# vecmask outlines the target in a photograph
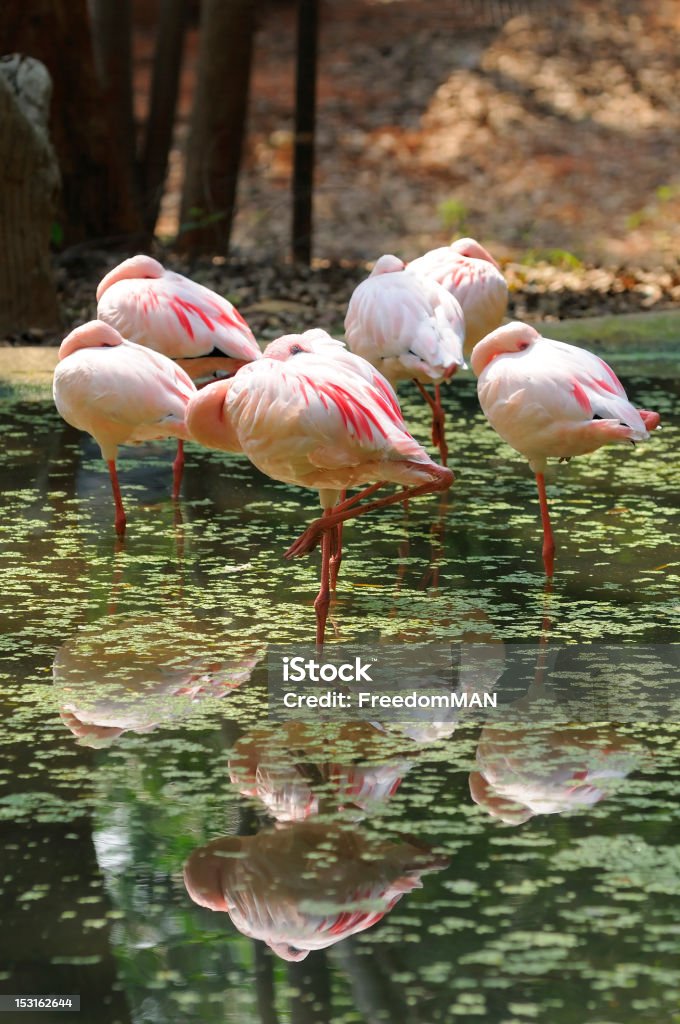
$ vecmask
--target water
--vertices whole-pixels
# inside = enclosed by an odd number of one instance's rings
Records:
[[[264,479],[241,460],[190,447],[180,517],[170,501],[172,445],[128,449],[119,465],[129,529],[124,549],[116,550],[107,474],[94,444],[66,427],[41,395],[7,393],[2,403],[2,715],[0,727],[1,917],[0,992],[81,994],[81,1022],[335,1022],[619,1024],[680,1021],[677,793],[680,773],[679,722],[545,726],[527,710],[525,725],[502,729],[462,721],[449,735],[412,738],[379,722],[268,725],[266,718],[266,645],[313,640],[318,556],[288,564],[280,554],[316,512],[314,496]],[[678,382],[640,379],[625,382],[634,401],[663,413],[664,429],[645,445],[604,451],[557,468],[549,484],[558,549],[555,590],[544,593],[535,485],[522,461],[501,444],[478,412],[470,381],[448,391],[449,435],[457,481],[449,495],[386,511],[348,527],[340,590],[330,615],[330,640],[374,645],[429,640],[539,643],[547,634],[555,641],[666,644],[678,640]],[[404,389],[407,418],[426,437],[426,412]],[[69,1019],[48,1013],[23,1014],[22,1021]]]

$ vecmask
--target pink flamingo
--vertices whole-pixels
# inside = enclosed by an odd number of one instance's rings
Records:
[[[394,386],[399,380],[412,379],[432,410],[432,441],[440,450],[442,464],[446,465],[448,452],[444,432],[444,417],[440,397],[440,383],[451,378],[459,367],[463,366],[464,315],[459,302],[442,286],[430,279],[407,272],[403,261],[392,255],[383,255],[378,259],[370,276],[358,285],[351,297],[345,320],[346,341],[350,350],[376,366]],[[425,387],[426,383],[434,383],[434,400]]]
[[[402,842],[383,841],[344,824],[303,821],[244,837],[224,836],[194,850],[184,865],[184,884],[192,901],[215,912],[227,912],[235,927],[243,934],[266,943],[276,955],[287,961],[302,961],[311,951],[327,948],[344,939],[372,927],[386,915],[404,895],[423,886],[421,875],[446,868],[450,858],[432,853],[431,849],[410,837]]]
[[[124,261],[105,275],[97,289],[97,317],[118,330],[122,336],[179,361],[193,379],[213,374],[218,370],[233,372],[244,364],[260,358],[261,351],[246,321],[231,303],[215,292],[179,274],[166,270],[157,260],[145,255],[138,255]]]
[[[313,549],[321,537],[322,554],[321,587],[315,602],[318,645],[323,643],[331,586],[331,558],[340,559],[340,540],[337,527],[350,518],[425,493],[448,489],[454,474],[434,462],[406,430],[396,396],[388,381],[364,360],[347,351],[343,344],[318,329],[299,335],[284,336],[269,345],[262,360],[242,367],[233,378],[211,384],[193,397],[187,410],[187,424],[191,437],[210,448],[244,452],[261,471],[276,480],[317,489],[325,516],[315,521],[286,552],[286,557],[299,557]],[[369,497],[389,481],[405,485],[398,493],[360,505],[360,499]],[[342,490],[375,481],[348,500],[339,500]]]
[[[465,354],[468,355],[475,344],[502,323],[506,311],[508,299],[508,286],[497,262],[483,246],[472,238],[462,238],[447,246],[431,250],[408,264],[408,270],[435,281],[447,289],[460,302],[465,318]]]
[[[185,421],[186,406],[197,389],[187,374],[171,360],[161,354],[123,339],[113,327],[95,320],[78,327],[65,338],[59,350],[59,361],[54,374],[53,394],[58,411],[69,424],[92,435],[98,443],[109,470],[116,511],[115,528],[118,535],[124,537],[126,521],[116,469],[117,450],[120,444],[171,437],[178,438],[178,453],[174,465],[173,497],[178,497],[183,467],[182,440],[188,437]]]
[[[478,379],[478,392],[481,408],[500,437],[526,458],[536,476],[544,535],[543,558],[547,578],[553,577],[555,548],[546,495],[544,474],[548,457],[563,459],[592,452],[609,443],[646,440],[661,420],[658,413],[635,408],[628,400],[623,387],[611,368],[600,358],[582,349],[543,337],[533,328],[521,322],[512,322],[497,329],[476,345],[471,355],[471,366]]]
[[[274,727],[257,727],[245,733],[234,746],[229,757],[230,780],[242,795],[259,798],[272,817],[281,822],[301,821],[318,814],[324,809],[334,810],[340,809],[358,819],[395,795],[404,776],[413,763],[404,753],[396,751],[387,758],[384,749],[385,733],[373,724],[361,721],[338,724],[337,729],[320,733],[317,727],[304,722],[291,721],[279,723]],[[342,751],[353,750],[351,764],[343,760]]]

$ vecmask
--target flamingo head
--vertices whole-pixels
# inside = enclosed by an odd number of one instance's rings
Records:
[[[117,727],[101,726],[80,719],[75,710],[63,708],[59,713],[62,721],[74,736],[80,745],[95,748],[102,748],[110,745],[126,731]]]
[[[222,868],[227,869],[229,865],[224,860],[228,854],[236,858],[241,852],[241,841],[237,838],[229,840],[225,838],[221,843],[223,851],[221,859],[213,853],[212,844],[195,850],[190,856],[184,866],[184,884],[191,899],[198,905],[216,911],[228,912],[230,908],[223,889]]]
[[[486,336],[474,347],[470,359],[470,366],[477,377],[496,356],[523,352],[533,346],[537,341],[541,340],[541,335],[531,326],[519,321],[513,321],[498,328]]]
[[[405,270],[406,264],[399,258],[390,254],[385,254],[378,259],[375,264],[370,276],[378,276],[383,274],[399,272]]]
[[[150,256],[139,254],[122,262],[106,274],[97,287],[96,296],[98,302],[109,287],[119,281],[130,279],[154,279],[162,277],[165,272],[162,264]]]
[[[478,242],[472,238],[465,237],[457,240],[450,246],[454,251],[465,257],[483,260],[491,263],[500,271],[500,266],[490,253]]]
[[[345,348],[344,343],[333,338],[323,329],[315,328],[300,334],[292,334],[283,336],[271,342],[264,351],[263,356],[280,361],[286,361],[291,358],[302,353],[312,354],[324,354],[333,348]]]
[[[93,320],[74,329],[62,342],[59,351],[59,360],[62,360],[79,349],[112,347],[122,344],[124,340],[116,329],[100,320]]]
[[[234,425],[228,414],[227,405],[229,390],[235,377],[217,381],[198,390],[191,398],[186,408],[186,427],[192,439],[209,448],[239,453],[243,450]]]

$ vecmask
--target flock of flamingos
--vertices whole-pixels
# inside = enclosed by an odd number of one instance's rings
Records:
[[[342,526],[349,519],[420,495],[448,489],[455,478],[448,465],[440,387],[469,359],[483,412],[499,435],[527,459],[537,481],[543,529],[543,559],[547,578],[553,576],[555,550],[543,477],[548,458],[569,459],[611,443],[644,441],[659,423],[658,413],[634,408],[614,372],[602,359],[582,349],[547,338],[522,322],[503,323],[509,291],[497,262],[479,243],[466,237],[406,263],[393,255],[383,255],[352,295],[345,319],[346,344],[319,329],[279,337],[262,351],[245,320],[228,300],[142,254],[126,260],[105,275],[97,289],[97,319],[74,329],[61,344],[54,380],[54,400],[64,420],[94,436],[108,465],[115,504],[115,529],[121,537],[127,525],[115,466],[119,444],[176,436],[173,496],[179,495],[184,460],[182,443],[188,438],[208,447],[246,455],[259,470],[277,480],[318,490],[322,513],[287,550],[286,557],[302,556],[321,543],[321,587],[315,602],[318,645],[323,643],[331,591],[335,588],[342,555]],[[432,409],[432,439],[442,458],[439,465],[408,432],[394,388],[399,381],[411,379]],[[374,497],[388,482],[401,486],[395,493]]]

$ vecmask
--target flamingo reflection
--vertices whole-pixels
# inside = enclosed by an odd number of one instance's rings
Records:
[[[333,735],[301,722],[286,722],[276,729],[261,727],[251,730],[236,743],[229,760],[231,781],[243,795],[258,798],[270,815],[280,822],[302,821],[326,809],[347,811],[354,817],[361,817],[394,795],[412,763],[401,751],[387,752],[385,734],[368,722],[348,722],[333,728]]]
[[[62,720],[82,745],[101,747],[109,744],[126,732],[145,733],[183,718],[203,699],[226,697],[249,679],[263,652],[255,644],[231,645],[225,651],[223,638],[203,622],[191,619],[169,627],[165,617],[120,614],[106,617],[83,628],[57,651],[53,664],[53,682],[57,693]]]
[[[223,837],[195,850],[184,866],[184,882],[191,900],[212,910],[226,912],[237,929],[245,935],[263,941],[280,957],[289,961],[301,961],[313,950],[323,949],[373,926],[391,910],[404,894],[422,886],[421,875],[447,867],[448,860],[413,842],[380,841],[341,826],[310,822],[302,822],[263,831],[253,837]]]

